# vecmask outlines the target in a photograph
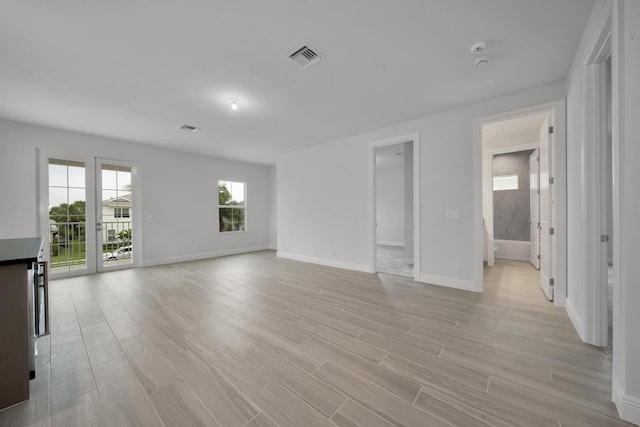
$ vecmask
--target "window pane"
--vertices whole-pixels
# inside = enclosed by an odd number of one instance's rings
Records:
[[[131,191],[131,168],[119,166],[117,174],[117,188],[122,191],[129,192]]]
[[[67,187],[67,170],[66,161],[63,161],[55,159],[49,159],[49,186],[63,187]]]
[[[236,182],[232,182],[231,184],[231,188],[232,200],[238,204],[244,204],[245,194],[245,185],[244,183]]]
[[[244,209],[233,209],[234,213],[234,231],[243,231],[245,230]]]
[[[102,190],[117,190],[117,174],[116,167],[111,165],[102,165]]]
[[[221,232],[231,231],[233,230],[232,219],[233,213],[232,215],[233,208],[219,208],[219,224]]]
[[[514,190],[518,190],[518,175],[507,175],[505,176],[493,176],[493,191]]]
[[[68,161],[68,177],[69,187],[81,188],[85,188],[85,170],[84,163],[78,162]]]

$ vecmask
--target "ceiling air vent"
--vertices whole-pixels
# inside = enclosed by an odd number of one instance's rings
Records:
[[[179,128],[186,131],[195,132],[199,130],[199,128],[197,127],[185,124],[184,124]]]
[[[305,45],[297,50],[288,57],[302,67],[303,69],[306,68],[320,61],[321,57],[313,50],[308,46]]]

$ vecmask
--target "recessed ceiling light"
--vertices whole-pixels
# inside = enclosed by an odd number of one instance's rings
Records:
[[[238,102],[236,98],[232,98],[231,101],[231,109],[235,111],[238,110]]]
[[[201,129],[200,128],[193,126],[185,124],[184,124],[179,128],[186,131],[194,132],[196,132]]]

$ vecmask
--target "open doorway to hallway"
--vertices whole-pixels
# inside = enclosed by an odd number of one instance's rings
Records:
[[[413,141],[399,143],[375,148],[375,196],[376,230],[375,253],[376,272],[414,278],[414,243],[413,214],[414,210],[413,171]]]
[[[541,159],[541,152],[543,157],[548,155],[549,114],[543,112],[482,125],[483,169],[483,209],[485,242],[484,247],[484,259],[487,265],[486,276],[496,262],[504,264],[504,260],[508,260],[515,266],[520,266],[512,271],[530,280],[534,276],[548,300],[553,300],[553,289],[552,282],[547,285],[547,277],[552,277],[550,263],[552,254],[548,236],[541,232],[545,224],[549,227],[550,217],[549,212],[551,196],[549,189],[551,181],[549,177],[550,165],[549,158]]]

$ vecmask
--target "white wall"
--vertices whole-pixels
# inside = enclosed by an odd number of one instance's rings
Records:
[[[269,172],[267,167],[204,157],[122,141],[8,121],[0,120],[0,228],[0,238],[36,237],[37,223],[36,176],[36,148],[54,152],[61,152],[138,162],[141,170],[141,204],[142,266],[212,256],[228,253],[267,248],[269,241]],[[241,181],[247,182],[247,232],[224,235],[219,234],[217,218],[217,179]]]
[[[369,241],[369,171],[369,145],[374,142],[419,132],[420,138],[420,214],[421,246],[419,264],[420,280],[442,285],[468,289],[477,289],[474,271],[482,268],[481,261],[477,255],[481,248],[481,236],[474,236],[474,225],[481,221],[480,200],[474,200],[474,190],[481,182],[480,165],[473,165],[473,152],[482,148],[473,146],[473,123],[475,119],[562,99],[565,92],[564,83],[556,83],[449,111],[284,155],[278,160],[278,250],[280,255],[326,264],[371,271],[370,258],[373,242]],[[444,212],[449,209],[459,210],[459,218],[447,219]],[[477,218],[473,216],[474,202],[478,207]],[[459,274],[453,273],[453,265],[459,266]]]
[[[614,4],[613,17],[613,59],[618,58],[618,64],[613,63],[614,95],[613,105],[614,119],[618,116],[618,126],[614,126],[614,151],[617,143],[618,153],[614,153],[619,171],[619,220],[614,222],[614,228],[619,227],[613,250],[620,255],[614,262],[614,273],[618,278],[618,292],[614,291],[614,314],[618,313],[614,322],[614,365],[613,386],[614,400],[623,418],[640,425],[640,336],[637,329],[640,324],[640,287],[637,282],[640,275],[640,264],[638,260],[638,244],[640,240],[640,199],[638,189],[640,181],[640,169],[638,165],[640,158],[640,86],[640,1],[635,0],[616,0]],[[616,329],[620,335],[615,335]],[[614,159],[614,171],[616,163]]]
[[[405,246],[405,230],[404,223],[405,219],[404,186],[404,167],[395,167],[391,168],[377,170],[377,178],[376,187],[377,197],[377,240],[378,244],[401,246]]]

